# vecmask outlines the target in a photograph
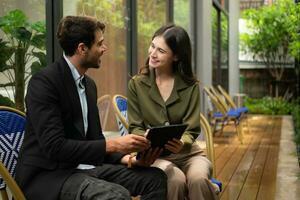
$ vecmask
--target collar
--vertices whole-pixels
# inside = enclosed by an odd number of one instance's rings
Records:
[[[180,97],[178,91],[182,90],[188,87],[189,87],[189,85],[183,81],[179,74],[177,73],[175,73],[174,87],[172,91],[170,96],[166,102],[164,102],[159,93],[159,91],[157,87],[155,78],[156,78],[154,69],[150,69],[150,73],[147,77],[147,75],[141,75],[141,82],[150,88],[149,91],[149,96],[156,102],[162,106],[162,107],[167,106],[175,102],[180,99]]]
[[[155,78],[156,78],[154,69],[150,69],[150,71],[149,75],[141,75],[141,82],[150,87],[152,87],[156,85],[156,81]],[[176,90],[181,90],[186,88],[190,86],[180,77],[179,73],[175,73],[174,88],[176,88]]]
[[[63,56],[67,63],[71,71],[72,75],[73,78],[76,83],[77,86],[79,82],[80,81],[84,78],[84,75],[80,76],[80,75],[76,68],[67,57],[63,52]]]

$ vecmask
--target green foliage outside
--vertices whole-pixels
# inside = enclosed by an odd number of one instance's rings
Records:
[[[295,138],[297,143],[300,145],[300,106],[298,105],[294,108],[296,109],[293,109],[292,113],[293,119],[295,130],[295,136],[296,136]]]
[[[0,106],[16,107],[15,106],[15,104],[7,97],[0,95]]]
[[[292,111],[293,122],[294,126],[295,138],[295,142],[297,146],[297,152],[299,164],[300,164],[300,107],[299,102],[300,104],[300,99],[299,99],[298,103],[294,108]]]
[[[295,136],[295,140],[297,147],[297,152],[299,164],[300,164],[300,106],[298,105],[292,112],[293,119],[294,125]]]
[[[143,49],[139,49],[138,53],[140,58],[146,58],[148,49],[153,33],[157,29],[166,22],[165,17],[166,1],[162,0],[138,0],[137,3],[137,18],[138,38],[139,48],[143,46]],[[122,0],[112,0],[108,1],[98,0],[78,0],[76,6],[77,11],[76,11],[78,15],[89,15],[94,16],[98,19],[102,21],[108,26],[112,27],[114,32],[118,31],[125,30],[127,21],[125,6],[126,1]],[[123,43],[119,43],[117,49],[123,51],[116,54],[118,57],[120,53],[121,54],[125,55],[125,47]],[[124,55],[121,59],[125,59]]]
[[[263,97],[265,98],[258,99],[246,98],[245,101],[245,106],[250,110],[248,111],[252,114],[259,114],[278,115],[290,115],[292,112],[298,105],[300,101],[299,102],[300,99],[289,102],[283,98],[281,97]]]
[[[189,0],[175,0],[174,3],[174,21],[177,25],[181,26],[188,32],[189,32],[189,28],[190,16],[189,17],[190,9],[190,4]]]
[[[244,11],[243,16],[247,21],[247,25],[251,33],[241,34],[241,41],[242,49],[247,53],[252,53],[254,58],[262,60],[269,70],[270,73],[277,84],[282,78],[286,65],[294,59],[292,58],[300,59],[300,39],[299,35],[300,27],[300,4],[295,4],[293,0],[279,0],[270,6],[264,6],[259,9],[252,9]],[[276,93],[276,98],[278,95],[278,84],[275,85]]]
[[[76,13],[79,15],[88,15],[93,16],[105,23],[107,23],[112,26],[120,29],[125,27],[124,12],[124,6],[123,0],[112,0],[108,1],[98,0],[78,0],[76,6]]]
[[[0,28],[5,37],[0,39],[0,73],[4,75],[7,79],[7,83],[1,83],[0,87],[7,89],[8,88],[12,88],[14,96],[14,101],[17,109],[24,111],[24,98],[25,86],[31,75],[35,73],[43,67],[46,66],[46,56],[44,52],[45,48],[45,22],[40,22],[30,23],[26,15],[20,10],[14,10],[9,12],[4,16],[0,17]]]

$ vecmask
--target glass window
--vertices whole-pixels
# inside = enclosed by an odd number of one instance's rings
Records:
[[[174,20],[175,24],[182,26],[188,32],[190,32],[190,1],[188,0],[174,0]]]
[[[228,37],[228,20],[227,16],[223,13],[221,12],[221,52],[221,83],[224,88],[228,89],[228,80],[229,74],[228,69],[229,57],[228,52],[229,54]]]
[[[217,85],[220,84],[226,89],[228,89],[228,51],[229,53],[228,46],[228,19],[226,15],[215,7],[213,7],[212,12],[212,63],[213,71],[212,75],[213,85]]]
[[[20,110],[24,110],[24,96],[28,81],[33,73],[34,73],[46,65],[45,38],[45,0],[1,0],[0,5],[0,83],[0,97],[1,105],[5,105],[14,106]],[[3,103],[3,96],[7,97],[15,103],[15,105],[9,103],[7,99]]]
[[[155,0],[151,1],[147,0],[138,0],[137,3],[137,20],[138,28],[137,26],[138,34],[138,69],[139,69],[145,65],[145,63],[148,53],[148,49],[151,42],[151,38],[155,31],[161,26],[165,24],[166,20],[166,1],[164,0]]]
[[[104,43],[108,46],[108,51],[103,55],[100,69],[89,69],[87,74],[93,78],[97,85],[98,89],[98,96],[101,96],[105,94],[126,94],[126,76],[127,72],[126,63],[126,44],[125,15],[124,11],[125,5],[125,0],[97,0],[99,1],[91,0],[64,0],[63,5],[63,15],[84,15],[95,16],[99,20],[105,23],[106,26],[104,35],[105,41]]]
[[[121,94],[126,95],[127,87],[127,77],[126,54],[126,46],[125,13],[125,0],[64,0],[63,5],[63,15],[84,15],[95,16],[99,20],[105,23],[106,26],[104,36],[104,43],[108,46],[108,50],[102,57],[101,67],[98,69],[89,69],[87,73],[96,83],[99,97],[105,94],[109,94],[112,96],[115,94]],[[117,130],[115,122],[114,115],[110,114],[108,118],[107,130]]]
[[[213,69],[212,76],[212,81],[214,85],[217,84],[218,76],[218,68],[219,62],[218,57],[219,59],[218,42],[218,12],[216,8],[214,7],[213,6],[212,13],[212,71]]]

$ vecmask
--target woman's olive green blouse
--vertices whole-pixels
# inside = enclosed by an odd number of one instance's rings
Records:
[[[162,99],[158,88],[155,81],[155,74],[153,70],[150,70],[150,74],[148,76],[144,75],[136,75],[129,81],[128,88],[128,108],[129,130],[130,133],[139,134],[144,134],[146,129],[149,127],[172,124],[180,124],[178,123],[188,124],[188,127],[182,137],[185,147],[190,147],[200,132],[200,100],[199,87],[198,83],[190,85],[184,82],[178,74],[175,75],[174,87],[169,98],[168,98],[166,102]]]

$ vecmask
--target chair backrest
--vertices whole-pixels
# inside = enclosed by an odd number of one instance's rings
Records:
[[[216,98],[221,105],[223,106],[226,111],[229,111],[231,106],[227,104],[227,100],[226,99],[219,91],[220,90],[215,89],[215,87],[211,86],[209,88],[211,92]]]
[[[225,98],[232,108],[236,109],[237,107],[236,105],[230,96],[221,85],[218,85],[217,87],[220,92]]]
[[[217,111],[221,112],[225,117],[227,112],[226,108],[224,108],[224,106],[220,104],[219,100],[215,97],[215,95],[211,93],[209,89],[207,87],[203,87],[203,89],[206,94],[211,101],[213,105],[214,105],[217,110]]]
[[[6,184],[7,184],[13,195],[15,200],[21,200],[25,198],[22,192],[16,183],[13,178],[15,174],[15,169],[20,148],[23,141],[25,130],[25,114],[15,109],[3,106],[0,106],[0,156],[1,160],[0,167],[0,173],[1,177],[0,180],[0,184],[1,196],[5,195],[8,196],[5,190]]]
[[[213,141],[213,137],[212,133],[211,128],[208,121],[202,113],[200,113],[200,122],[201,128],[203,131],[205,135],[206,147],[207,151],[207,155],[208,159],[212,162],[213,170],[213,177],[216,177],[215,170],[215,161]]]
[[[97,99],[97,105],[99,113],[100,120],[102,129],[104,130],[106,129],[107,121],[109,113],[111,102],[112,100],[110,95],[107,94],[102,96]]]
[[[113,98],[112,103],[113,101],[113,107],[116,114],[116,117],[120,133],[122,136],[128,134],[128,127],[129,129],[127,114],[127,99],[125,96],[121,95],[114,95]]]

